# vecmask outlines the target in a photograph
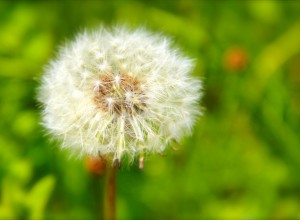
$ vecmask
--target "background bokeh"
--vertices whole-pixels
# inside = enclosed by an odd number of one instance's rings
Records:
[[[74,1],[0,1],[0,219],[95,219],[101,216],[103,177],[90,174],[86,168],[85,161],[69,157],[68,153],[59,150],[58,144],[49,139],[39,124],[40,110],[35,97],[39,79],[47,62],[54,57],[58,47],[84,28],[93,28],[101,25],[126,24],[131,27],[146,26],[151,30],[166,34],[189,56],[195,58],[196,66],[193,75],[203,78],[205,95],[201,103],[206,112],[195,127],[193,136],[185,139],[179,151],[168,150],[166,158],[158,155],[146,159],[143,170],[139,170],[137,162],[118,171],[117,216],[121,219],[300,219],[300,5],[300,1],[270,1],[264,0],[234,1],[205,1],[189,0],[167,1]]]

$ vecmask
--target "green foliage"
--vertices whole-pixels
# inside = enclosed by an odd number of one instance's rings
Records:
[[[31,180],[33,168],[29,160],[19,160],[17,161],[13,161],[9,166],[7,171],[7,175],[2,179],[2,185],[1,190],[2,194],[0,206],[0,219],[16,219],[21,217],[25,217],[31,219],[42,219],[44,214],[45,207],[54,188],[55,178],[51,175],[46,176],[39,180],[29,189],[25,185]]]
[[[44,66],[53,57],[58,46],[84,28],[92,28],[102,24],[109,26],[118,23],[134,26],[146,26],[150,29],[167,34],[190,56],[195,58],[196,64],[194,75],[202,78],[205,86],[203,104],[206,112],[195,128],[193,136],[186,139],[178,152],[167,151],[167,157],[154,156],[145,159],[144,170],[139,170],[137,162],[130,168],[124,167],[118,173],[118,194],[117,203],[119,219],[300,219],[300,213],[300,98],[300,40],[300,3],[296,1],[216,1],[124,1],[111,1],[0,1],[0,172],[0,219],[94,219],[101,216],[103,178],[90,175],[85,168],[84,162],[75,158],[69,158],[68,152],[61,152],[55,142],[51,142],[39,124],[40,115],[35,91]]]

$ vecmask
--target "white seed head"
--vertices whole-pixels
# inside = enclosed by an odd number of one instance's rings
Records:
[[[62,142],[62,148],[67,148],[81,156],[85,155],[96,156],[101,155],[112,160],[120,160],[125,155],[132,159],[137,155],[146,153],[161,152],[173,141],[179,142],[183,136],[190,133],[196,117],[201,114],[198,104],[201,94],[201,81],[191,77],[190,72],[193,66],[192,61],[184,56],[175,49],[171,49],[169,40],[163,36],[150,33],[142,29],[130,31],[123,27],[116,27],[111,31],[101,28],[94,32],[85,32],[78,35],[74,41],[61,48],[56,59],[51,62],[46,69],[39,91],[39,100],[43,106],[43,123],[50,133]]]

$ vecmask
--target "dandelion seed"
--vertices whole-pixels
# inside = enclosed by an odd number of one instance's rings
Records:
[[[62,148],[69,149],[80,156],[86,155],[96,157],[100,155],[120,166],[122,159],[125,155],[132,159],[139,155],[139,168],[143,167],[144,155],[154,153],[163,154],[164,149],[172,143],[180,141],[183,136],[190,134],[195,120],[201,113],[198,103],[201,96],[201,81],[192,77],[189,73],[193,67],[192,61],[176,50],[171,48],[169,40],[162,36],[150,33],[141,28],[131,32],[125,28],[116,27],[112,32],[101,28],[95,32],[79,34],[74,41],[60,50],[56,58],[48,66],[42,78],[42,82],[39,91],[39,100],[43,106],[43,123],[50,133],[62,142]]]

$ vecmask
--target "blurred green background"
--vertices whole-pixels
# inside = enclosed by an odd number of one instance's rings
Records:
[[[206,112],[195,127],[193,136],[186,139],[178,152],[166,151],[167,157],[155,156],[146,159],[143,170],[139,170],[136,161],[131,168],[123,167],[118,173],[117,217],[121,219],[300,219],[300,18],[300,1],[269,1],[265,0],[235,1],[199,1],[195,0],[161,1],[75,1],[0,1],[0,189],[0,219],[70,219],[74,220],[95,219],[101,216],[103,177],[96,177],[88,172],[84,161],[69,157],[68,153],[61,151],[56,143],[49,140],[39,123],[40,111],[36,98],[36,89],[45,64],[53,57],[58,47],[84,28],[92,28],[101,25],[126,24],[131,27],[146,26],[151,30],[167,34],[189,56],[195,58],[196,66],[193,75],[203,78],[205,95],[202,102]]]

